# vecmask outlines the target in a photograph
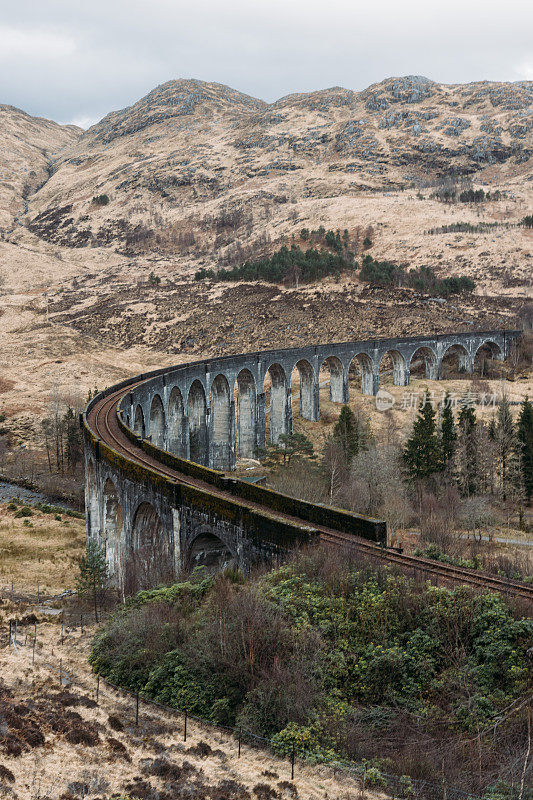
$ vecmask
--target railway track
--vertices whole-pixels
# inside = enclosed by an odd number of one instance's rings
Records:
[[[533,586],[516,581],[508,580],[489,574],[441,563],[425,558],[404,554],[352,535],[330,528],[314,524],[304,523],[319,534],[321,541],[334,546],[346,547],[359,553],[376,562],[393,565],[414,577],[430,580],[438,585],[449,586],[461,584],[480,589],[488,589],[524,601],[533,609]],[[234,495],[199,479],[187,476],[163,464],[136,445],[123,433],[118,421],[117,406],[124,394],[132,390],[136,384],[132,384],[104,397],[92,407],[87,417],[88,426],[96,437],[119,454],[138,464],[145,466],[176,483],[189,485],[215,496],[236,501]],[[284,521],[302,525],[301,519],[271,509],[248,500],[239,499],[239,504],[246,508]]]

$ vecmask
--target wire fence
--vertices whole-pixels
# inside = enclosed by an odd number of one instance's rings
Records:
[[[113,683],[101,675],[95,673],[92,691],[98,706],[105,695],[105,688],[117,693],[120,700],[129,702],[129,709],[125,712],[126,718],[120,721],[126,725],[142,725],[145,709],[162,711],[176,723],[176,730],[180,729],[185,743],[190,735],[191,723],[219,731],[229,736],[234,742],[237,758],[241,757],[242,745],[259,749],[277,759],[285,760],[292,781],[299,766],[317,764],[329,766],[335,772],[350,776],[358,788],[363,798],[366,790],[373,791],[403,800],[484,800],[482,796],[448,785],[444,777],[440,783],[387,773],[368,766],[338,759],[320,758],[304,747],[294,738],[283,753],[270,738],[262,737],[242,727],[225,726],[193,714],[187,709],[177,708],[144,696],[140,691],[134,691]],[[56,675],[61,688],[76,687],[84,691],[89,690],[74,675],[71,669],[63,663],[63,657],[52,655],[57,664],[52,663],[49,655],[38,652],[37,658],[41,666]],[[36,646],[38,639],[38,624],[34,622],[32,634],[25,632],[23,640],[17,621],[10,621],[7,646],[17,651],[31,646],[32,654],[32,665],[36,664]],[[60,644],[71,641],[70,631],[79,627],[84,634],[83,617],[78,625],[69,624],[68,630],[61,621]],[[521,800],[518,786],[516,792],[508,800]]]

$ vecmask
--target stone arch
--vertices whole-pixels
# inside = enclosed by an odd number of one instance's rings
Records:
[[[474,354],[473,361],[473,369],[482,377],[492,378],[493,367],[492,362],[496,360],[501,362],[504,357],[502,349],[497,343],[491,340],[488,340],[481,343],[477,348]]]
[[[349,374],[356,379],[360,373],[360,388],[363,395],[374,395],[374,365],[373,361],[367,353],[362,352],[355,355],[350,364]]]
[[[154,587],[158,585],[173,582],[175,575],[172,540],[165,532],[159,515],[156,509],[151,503],[141,502],[135,512],[133,519],[131,542],[127,571],[127,593],[131,594],[140,590]]]
[[[410,374],[415,373],[420,363],[423,364],[425,379],[436,380],[438,376],[438,365],[436,353],[429,347],[424,346],[417,349],[412,355],[409,361],[409,368]]]
[[[444,377],[454,372],[465,373],[472,373],[472,359],[469,352],[462,344],[457,343],[449,346],[443,353],[440,361],[438,373],[440,379]]]
[[[206,527],[197,531],[189,547],[187,561],[187,569],[191,571],[198,566],[202,566],[206,568],[208,572],[212,573],[221,571],[228,567],[232,567],[237,566],[237,560],[229,548],[213,531]]]
[[[290,412],[286,372],[280,364],[274,362],[268,369],[265,378],[265,393],[270,399],[268,413],[270,417],[270,444],[277,444],[279,440],[280,435],[291,433]]]
[[[207,405],[206,401],[205,392],[202,383],[198,380],[194,380],[189,390],[187,403],[187,407],[189,427],[190,459],[203,465],[207,465],[208,459]]]
[[[140,404],[138,404],[135,411],[134,422],[134,432],[139,436],[144,439],[146,435],[145,423],[143,410]]]
[[[315,398],[316,384],[314,370],[311,364],[307,360],[303,359],[297,362],[291,374],[291,394],[295,377],[299,377],[299,412],[301,417],[310,420],[315,420],[318,409],[315,406]]]
[[[174,387],[171,391],[168,404],[167,421],[167,447],[170,452],[180,457],[187,458],[186,445],[185,416],[183,398],[179,387]]]
[[[251,372],[244,368],[238,374],[235,386],[236,405],[236,445],[238,458],[255,458],[257,444],[256,437],[256,410],[257,404],[255,380]]]
[[[330,393],[330,401],[336,403],[342,403],[346,401],[344,383],[344,368],[340,359],[335,356],[330,356],[324,360],[320,368],[320,374],[329,371]]]
[[[382,373],[383,372],[388,371],[392,372],[392,381],[394,386],[405,386],[408,382],[408,376],[406,360],[402,354],[397,349],[392,349],[385,352],[382,357],[379,364],[380,378]]]
[[[229,384],[227,379],[223,374],[219,374],[214,379],[211,386],[210,402],[211,424],[211,466],[216,469],[232,469],[232,445],[233,431],[231,401]]]
[[[98,492],[96,478],[96,473],[94,463],[92,458],[88,460],[86,474],[86,495],[85,500],[87,519],[87,528],[89,537],[94,539],[98,536],[100,519],[98,497]]]
[[[109,573],[112,582],[120,583],[122,572],[121,566],[122,560],[124,523],[122,510],[115,485],[109,477],[104,486],[103,497],[102,534]]]
[[[152,400],[150,411],[150,434],[151,442],[156,446],[162,449],[165,449],[165,414],[162,400],[159,394],[155,394]]]

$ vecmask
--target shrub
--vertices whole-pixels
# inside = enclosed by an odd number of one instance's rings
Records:
[[[108,195],[106,194],[103,194],[95,196],[92,199],[92,204],[96,206],[104,206],[108,205],[110,201]]]
[[[319,748],[319,743],[316,730],[309,726],[300,726],[292,722],[282,730],[271,738],[271,745],[274,752],[280,756],[286,756],[292,753],[293,743],[297,754],[311,753]]]
[[[318,547],[295,555],[290,562],[243,584],[234,584],[223,576],[186,581],[170,587],[140,593],[106,623],[94,640],[91,661],[96,669],[115,683],[142,691],[143,695],[212,721],[241,728],[244,737],[251,733],[270,738],[275,752],[289,757],[294,743],[297,754],[312,758],[369,759],[368,785],[380,786],[385,759],[397,760],[400,774],[406,770],[397,743],[415,772],[437,780],[442,763],[429,764],[420,746],[421,741],[442,752],[468,782],[475,772],[477,750],[465,753],[459,762],[453,760],[466,735],[490,728],[497,716],[529,691],[527,650],[533,643],[533,620],[516,617],[501,596],[460,587],[451,590],[413,582],[386,569],[370,570],[346,552]],[[481,743],[495,766],[507,757],[507,744],[523,737],[524,715],[507,719],[504,740],[488,735]],[[411,794],[405,780],[404,795]]]
[[[25,517],[29,517],[33,516],[33,512],[31,508],[27,506],[23,506],[15,512],[14,517],[18,518]]]
[[[374,767],[368,767],[365,772],[365,785],[372,787],[381,787],[386,785],[386,781],[378,768]]]

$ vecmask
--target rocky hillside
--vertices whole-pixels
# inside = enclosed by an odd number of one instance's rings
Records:
[[[0,105],[0,129],[1,133],[0,152],[0,229],[13,227],[14,219],[25,212],[25,200],[49,179],[49,162],[56,154],[77,141],[82,131],[74,126],[62,126],[49,120],[33,117],[12,106]]]
[[[480,83],[461,86],[444,86],[420,77],[384,80],[360,93],[340,88],[288,96],[270,105],[218,84],[191,80],[167,82],[127,109],[111,113],[86,132],[31,117],[11,107],[0,107],[0,338],[0,409],[15,440],[30,441],[58,395],[84,402],[87,392],[149,369],[198,356],[330,340],[513,325],[532,297],[533,231],[518,224],[533,209],[533,83]],[[350,245],[360,263],[363,239],[371,237],[373,257],[416,267],[430,265],[440,277],[468,273],[476,282],[476,293],[442,300],[410,289],[377,288],[359,281],[355,271],[298,287],[193,280],[197,268],[233,265],[294,242],[305,248],[301,230],[321,227],[348,230]],[[474,187],[492,195],[483,203],[449,202],[434,195],[443,176],[472,179]]]
[[[533,82],[442,85],[419,76],[385,80],[359,93],[340,88],[287,96],[270,105],[221,85],[193,80],[171,81],[158,87],[131,107],[110,114],[50,159],[50,179],[30,198],[29,227],[39,237],[61,246],[72,247],[117,245],[127,254],[150,252],[235,259],[244,254],[234,246],[252,244],[253,251],[291,230],[286,221],[319,218],[311,204],[327,199],[329,208],[337,199],[364,198],[433,186],[442,176],[470,176],[481,185],[530,187],[533,179]],[[106,195],[102,205],[93,198]]]

